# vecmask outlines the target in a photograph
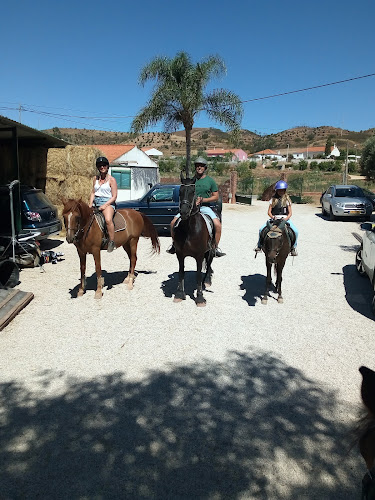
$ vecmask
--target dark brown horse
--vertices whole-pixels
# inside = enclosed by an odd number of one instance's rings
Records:
[[[77,296],[82,296],[85,291],[85,285],[86,257],[87,253],[92,254],[94,258],[97,278],[97,287],[94,298],[98,299],[102,297],[102,292],[103,280],[101,274],[101,269],[100,250],[108,247],[102,245],[103,233],[94,215],[94,210],[81,200],[71,200],[62,200],[64,205],[63,214],[66,231],[66,238],[68,243],[75,243],[80,260],[81,278],[80,286]],[[123,209],[116,211],[123,216],[125,223],[125,229],[115,232],[115,247],[122,246],[128,255],[130,262],[129,271],[127,276],[123,282],[128,284],[128,289],[132,289],[135,277],[135,269],[137,258],[137,249],[138,241],[140,236],[151,238],[153,253],[160,253],[160,243],[156,230],[148,217],[141,213],[131,209]]]
[[[179,203],[181,219],[175,224],[172,235],[177,257],[179,262],[179,281],[174,300],[174,302],[179,302],[186,299],[184,287],[184,279],[185,275],[184,264],[185,257],[190,256],[196,260],[197,270],[196,276],[197,284],[197,295],[195,301],[198,306],[205,306],[206,302],[203,296],[203,285],[210,286],[211,284],[212,270],[211,266],[215,249],[214,237],[210,235],[207,225],[196,204],[195,185],[196,179],[184,178],[181,174],[181,183],[179,199]],[[206,272],[203,276],[202,266],[205,261]]]
[[[287,226],[284,221],[280,221],[274,220],[267,234],[263,239],[262,248],[265,254],[267,270],[266,286],[265,293],[261,300],[261,304],[267,304],[270,289],[272,282],[271,273],[273,264],[275,268],[276,278],[276,291],[278,295],[277,301],[282,304],[283,300],[281,288],[282,280],[282,274],[285,262],[291,250],[291,245],[292,243],[286,232],[287,230]]]
[[[365,366],[361,366],[359,370],[362,376],[361,395],[365,410],[364,414],[360,420],[357,431],[358,435],[360,452],[366,463],[368,471],[365,475],[362,481],[362,500],[375,500],[375,372]]]

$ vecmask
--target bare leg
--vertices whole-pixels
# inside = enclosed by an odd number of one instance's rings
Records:
[[[221,223],[219,219],[215,218],[213,221],[215,229],[215,239],[216,245],[218,248],[220,240],[222,231],[222,227]]]
[[[86,253],[81,252],[77,249],[78,254],[80,259],[80,269],[81,275],[80,286],[77,295],[77,297],[81,297],[85,293],[86,283],[85,271],[86,269]]]
[[[115,236],[114,226],[113,222],[114,210],[111,206],[104,208],[103,212],[105,219],[108,231],[109,239],[114,242]]]
[[[102,297],[102,291],[103,281],[101,273],[101,266],[100,249],[97,249],[93,254],[95,265],[97,280],[97,288],[95,294],[95,299],[101,299]]]

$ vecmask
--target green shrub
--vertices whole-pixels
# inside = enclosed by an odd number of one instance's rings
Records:
[[[305,160],[301,159],[298,164],[298,170],[302,170],[300,171],[306,170],[308,166],[308,162]]]
[[[358,172],[359,168],[358,170],[358,164],[355,162],[352,161],[348,163],[348,171],[349,173],[353,173]]]
[[[255,169],[257,165],[257,162],[255,160],[251,160],[249,163],[249,168],[251,169]]]
[[[319,163],[316,161],[312,161],[309,166],[310,168],[310,170],[314,171],[318,171],[319,169]]]

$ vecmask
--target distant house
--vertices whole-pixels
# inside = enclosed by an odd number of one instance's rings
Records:
[[[110,174],[116,179],[118,187],[118,194],[117,201],[123,201],[140,198],[155,184],[160,180],[158,165],[143,151],[133,144],[128,144],[124,145],[92,145],[101,151],[105,157],[107,157],[110,163]]]
[[[278,152],[276,152],[270,149],[266,149],[261,151],[257,152],[251,154],[250,157],[256,160],[263,160],[267,158],[278,160],[282,159],[282,155]]]
[[[205,151],[205,155],[206,154],[208,158],[212,158],[223,157],[228,153],[232,153],[232,161],[240,162],[245,161],[249,158],[246,152],[241,149],[229,149],[215,148],[213,149],[209,149]]]
[[[291,150],[291,154],[293,159],[309,159],[314,158],[318,156],[325,156],[325,146],[307,147],[305,148],[298,148]],[[340,157],[340,152],[335,144],[334,146],[331,147],[331,152],[330,157]]]
[[[163,154],[163,153],[157,149],[153,147],[142,147],[141,150],[146,153],[149,157],[154,157],[157,159],[164,155]]]

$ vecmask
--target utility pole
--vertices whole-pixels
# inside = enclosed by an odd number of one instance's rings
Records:
[[[345,163],[344,178],[344,182],[343,182],[346,186],[348,179],[348,142],[347,140],[346,151],[346,159]]]

